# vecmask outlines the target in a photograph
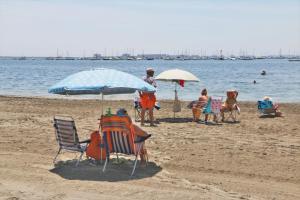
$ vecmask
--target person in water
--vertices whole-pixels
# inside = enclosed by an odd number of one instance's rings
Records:
[[[154,92],[140,92],[139,95],[140,95],[142,111],[141,109],[141,124],[143,127],[145,119],[145,113],[147,109],[149,111],[150,125],[150,126],[154,126],[154,119],[153,110],[155,106],[156,98]],[[154,75],[154,70],[151,68],[147,68],[146,72],[146,76],[144,77],[143,78],[144,81],[155,87],[157,87],[155,80],[153,77]]]

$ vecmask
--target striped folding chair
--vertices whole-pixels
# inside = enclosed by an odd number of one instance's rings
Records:
[[[79,141],[79,140],[75,123],[72,117],[68,116],[55,116],[54,119],[54,124],[56,139],[59,145],[59,149],[53,161],[54,164],[56,160],[61,151],[64,150],[76,152],[80,152],[81,154],[79,158],[76,163],[77,167],[79,163],[82,158],[83,155],[86,150],[87,145],[90,141],[91,140]]]
[[[141,121],[141,113],[142,109],[141,105],[140,100],[139,98],[135,98],[134,103],[135,122],[137,122]],[[150,117],[149,119],[149,113],[148,108],[145,113],[145,120],[146,122],[149,121]]]
[[[110,158],[110,154],[116,153],[118,160],[118,154],[132,155],[136,156],[135,157],[133,169],[131,173],[131,177],[134,173],[136,168],[138,157],[142,149],[145,140],[139,137],[135,141],[134,131],[132,125],[131,119],[127,116],[103,116],[101,119],[101,127],[103,135],[103,141],[104,147],[106,151],[106,158],[105,163],[102,170],[104,172],[108,163]]]
[[[213,115],[214,119],[214,120],[217,124],[219,121],[220,116],[220,112],[222,105],[222,97],[210,97],[208,100],[207,104],[206,105],[203,110],[203,112],[204,114]]]

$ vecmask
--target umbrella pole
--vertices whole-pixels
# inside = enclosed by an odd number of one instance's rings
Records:
[[[174,103],[173,108],[175,105],[176,97],[177,87],[176,82],[174,82],[175,84],[174,97]],[[175,110],[174,112],[173,119],[175,119]]]
[[[101,140],[101,144],[103,144],[102,136],[101,121],[101,120],[103,116],[103,104],[104,96],[102,92],[101,94],[101,115],[99,123],[99,132]],[[102,162],[102,148],[100,144],[100,162],[102,165],[103,160]]]
[[[102,92],[101,95],[102,96],[101,99],[101,117],[103,114],[103,104],[104,96]]]

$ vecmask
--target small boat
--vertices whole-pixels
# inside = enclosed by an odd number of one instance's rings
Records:
[[[266,75],[266,71],[264,70],[262,70],[261,75]]]
[[[296,61],[300,61],[300,59],[289,59],[288,61],[292,62]]]

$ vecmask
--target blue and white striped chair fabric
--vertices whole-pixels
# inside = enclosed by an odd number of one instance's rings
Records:
[[[61,150],[80,152],[81,154],[76,164],[76,166],[78,165],[83,155],[86,150],[87,145],[82,143],[89,143],[89,140],[84,141],[80,142],[78,136],[76,127],[73,118],[68,116],[55,116],[54,119],[54,125],[56,137],[56,139],[59,145],[59,150],[55,157],[53,161],[55,164],[57,156],[60,154]]]
[[[135,153],[130,144],[130,141],[129,134],[125,134],[115,131],[112,131],[108,132],[104,132],[103,135],[104,140],[106,145],[105,146],[108,157],[110,152],[111,152],[127,154],[128,155],[135,154]],[[110,151],[109,148],[107,137],[107,134],[109,134],[111,139],[111,144],[112,148]]]
[[[107,122],[107,121],[103,123],[101,123],[101,127],[103,131],[103,139],[104,147],[106,151],[106,158],[104,166],[102,171],[104,172],[109,161],[111,152],[112,153],[116,153],[118,159],[118,153],[121,153],[127,155],[134,155],[135,157],[134,166],[132,171],[131,176],[134,174],[137,163],[137,159],[140,152],[145,141],[141,142],[136,142],[135,143],[134,138],[128,123],[120,121],[111,121]]]

